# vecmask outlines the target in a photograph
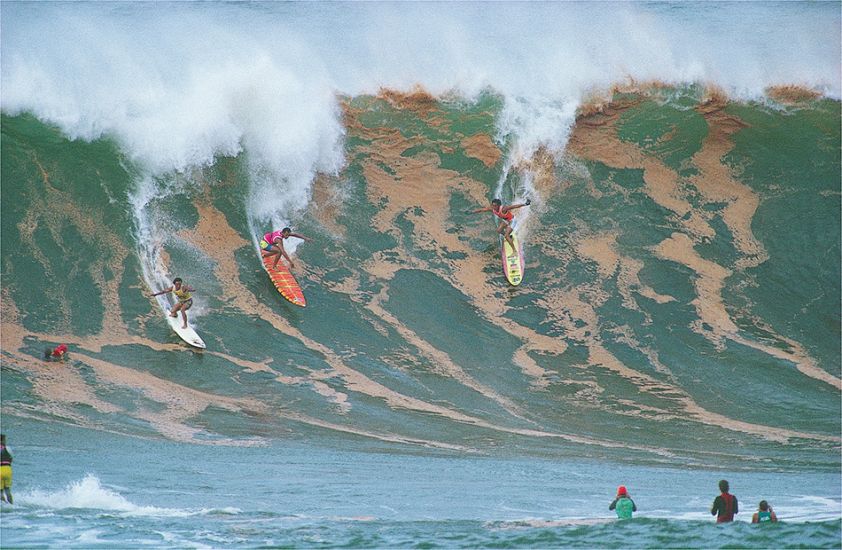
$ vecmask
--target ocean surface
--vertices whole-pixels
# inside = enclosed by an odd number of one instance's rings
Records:
[[[842,405],[840,47],[839,3],[0,3],[0,9],[2,139],[0,246],[0,421],[14,457],[14,504],[0,506],[0,546],[62,548],[354,547],[358,548],[775,547],[842,547]],[[257,243],[263,233],[287,225],[312,241],[291,241],[294,273],[309,303],[301,309],[280,297],[261,266]],[[503,277],[492,215],[468,213],[497,197],[508,203],[530,201],[514,218],[526,261],[524,282],[511,288]],[[196,288],[189,318],[208,349],[192,349],[171,330],[153,293],[176,277]],[[724,478],[741,504],[735,524],[716,525],[708,510]],[[639,508],[632,521],[618,522],[607,508],[619,485],[625,485]],[[760,527],[748,523],[762,498],[772,505],[781,522]],[[71,351],[64,362],[44,362],[43,351],[63,342]]]

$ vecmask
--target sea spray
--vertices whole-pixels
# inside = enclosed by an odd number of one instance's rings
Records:
[[[505,4],[340,5],[313,10],[302,6],[268,5],[258,10],[225,5],[86,6],[7,4],[3,5],[3,111],[12,114],[28,111],[61,128],[69,137],[89,140],[109,134],[123,144],[127,154],[157,173],[211,164],[217,155],[234,156],[245,148],[255,163],[276,173],[275,189],[258,189],[252,198],[258,219],[272,209],[266,198],[283,194],[278,209],[297,208],[308,198],[297,178],[308,170],[334,170],[341,131],[334,94],[372,93],[381,87],[407,89],[418,83],[436,96],[453,89],[470,98],[490,86],[506,96],[507,112],[501,119],[502,132],[520,129],[520,144],[528,150],[534,141],[561,146],[573,107],[591,90],[627,80],[713,83],[737,98],[761,97],[768,86],[791,83],[814,87],[835,98],[840,94],[840,60],[829,44],[839,43],[840,14],[830,5],[769,5],[748,7],[737,4],[601,4],[599,9],[576,3],[531,5],[529,10]],[[803,30],[793,42],[791,29]]]
[[[218,515],[236,515],[242,511],[235,507],[184,509],[139,505],[132,502],[120,493],[132,490],[125,488],[119,489],[105,485],[97,475],[89,473],[80,479],[69,483],[57,490],[49,490],[41,488],[33,488],[19,494],[18,504],[28,508],[39,508],[55,510],[69,510],[88,509],[103,512],[114,512],[126,517],[186,517],[211,514]]]
[[[713,83],[740,97],[758,97],[771,85],[793,82],[817,88],[838,98],[840,61],[823,46],[839,38],[839,11],[800,5],[752,8],[751,28],[761,23],[766,31],[749,34],[743,6],[686,4],[674,9],[661,5],[602,4],[596,11],[590,5],[570,4],[531,5],[529,11],[504,4],[488,5],[343,5],[311,11],[300,6],[268,5],[261,9],[239,9],[230,5],[186,6],[83,6],[3,4],[3,111],[12,114],[28,111],[60,128],[72,139],[114,138],[130,160],[152,175],[182,173],[213,164],[218,157],[245,154],[249,165],[248,223],[256,246],[258,234],[291,223],[309,202],[316,172],[336,173],[343,165],[342,128],[336,95],[370,93],[381,87],[404,89],[420,84],[436,96],[451,90],[471,98],[490,87],[505,96],[505,106],[498,120],[498,140],[509,140],[510,167],[542,146],[557,153],[563,150],[579,102],[591,91],[626,79]],[[792,28],[803,29],[798,42],[787,41]]]
[[[152,514],[161,515],[172,513],[174,510],[158,508],[153,506],[140,506],[132,503],[113,489],[103,486],[101,480],[95,475],[89,473],[81,479],[68,483],[65,487],[53,491],[37,488],[29,490],[21,494],[19,500],[21,505],[58,509],[84,508],[127,513],[148,515]]]

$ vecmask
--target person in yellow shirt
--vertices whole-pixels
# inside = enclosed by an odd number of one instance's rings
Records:
[[[6,438],[5,434],[0,434],[0,499],[13,505],[13,498],[10,490],[12,483],[12,456],[9,449],[6,445]]]
[[[186,312],[193,304],[192,293],[195,289],[183,283],[182,278],[175,278],[172,286],[152,294],[153,297],[171,292],[175,295],[177,302],[172,308],[170,312],[171,317],[176,318],[181,310],[183,323],[182,328],[187,328],[187,317]]]

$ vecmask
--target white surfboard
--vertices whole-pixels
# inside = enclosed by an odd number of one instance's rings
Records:
[[[164,308],[164,314],[167,321],[171,327],[183,341],[197,348],[205,349],[206,345],[201,338],[190,324],[188,319],[188,324],[187,328],[182,328],[183,321],[180,310],[177,317],[173,318],[170,314],[172,306],[169,299],[163,298],[162,305]],[[189,317],[189,309],[188,314]]]

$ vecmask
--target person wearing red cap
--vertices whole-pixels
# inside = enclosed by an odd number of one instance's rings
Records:
[[[632,513],[637,510],[634,501],[631,499],[625,486],[621,485],[618,488],[616,497],[609,506],[609,510],[616,510],[617,516],[620,519],[632,519]]]

